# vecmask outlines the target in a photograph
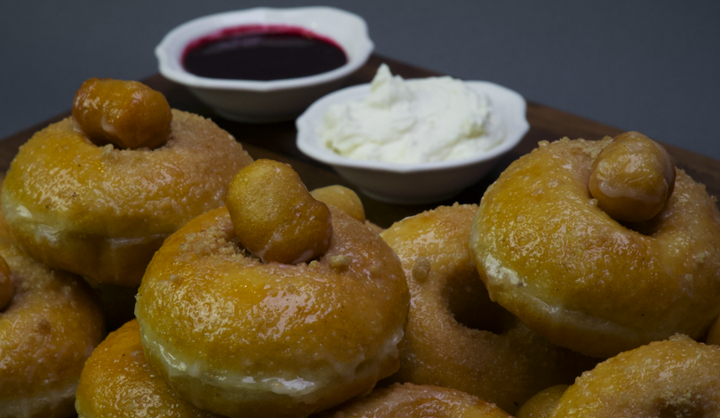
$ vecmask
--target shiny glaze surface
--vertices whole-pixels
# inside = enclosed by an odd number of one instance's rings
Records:
[[[585,373],[565,392],[550,418],[583,418],[587,417],[606,418],[643,418],[666,417],[707,418],[720,416],[720,347],[701,344],[683,336],[674,336],[670,340],[653,343],[618,355],[600,364],[593,370]]]
[[[211,413],[199,410],[189,403],[181,399],[150,366],[146,360],[141,344],[138,322],[134,320],[124,325],[116,331],[109,334],[93,353],[83,369],[77,393],[76,408],[80,418],[212,418],[217,416]]]
[[[708,196],[703,186],[694,182],[682,170],[678,170],[673,194],[664,209],[650,221],[628,226],[618,223],[597,206],[588,191],[588,181],[593,159],[609,143],[609,139],[596,142],[564,139],[550,144],[543,142],[531,153],[514,162],[485,193],[473,225],[471,244],[477,266],[486,282],[491,297],[516,315],[532,329],[555,343],[592,356],[605,357],[681,332],[697,339],[720,311],[717,301],[720,296],[720,215],[713,199]]]
[[[167,239],[149,266],[139,291],[136,312],[149,362],[166,377],[174,388],[199,406],[233,416],[241,414],[299,416],[333,405],[368,391],[376,381],[396,371],[399,365],[397,348],[407,313],[409,298],[403,271],[393,252],[381,239],[362,224],[341,212],[332,209],[333,237],[327,252],[320,258],[307,264],[262,263],[238,246],[227,209],[221,208],[198,217]],[[190,373],[178,372],[185,367]],[[235,400],[217,399],[224,396]]]
[[[491,302],[475,267],[468,246],[471,225],[478,205],[456,205],[451,207],[443,206],[397,222],[380,235],[397,254],[403,264],[411,295],[411,304],[400,371],[387,380],[449,387],[463,391],[496,404],[508,412],[515,413],[520,405],[540,390],[559,383],[571,383],[578,374],[594,366],[594,361],[553,345],[529,330],[500,306]]]
[[[511,418],[511,416],[493,404],[463,392],[452,389],[440,387],[408,384],[396,384],[390,387],[375,390],[368,396],[336,410],[320,414],[318,418],[347,418],[386,417],[428,418]]]
[[[11,230],[25,250],[52,267],[71,271],[104,283],[138,285],[146,264],[163,239],[193,217],[221,205],[231,178],[241,167],[253,161],[232,136],[208,120],[185,112],[173,111],[171,138],[165,146],[152,150],[118,150],[109,145],[102,147],[94,146],[80,131],[70,117],[37,133],[21,148],[8,171],[2,194],[3,209]]]

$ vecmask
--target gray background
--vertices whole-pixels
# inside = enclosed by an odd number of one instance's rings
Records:
[[[356,1],[332,0],[321,3],[302,1],[153,1],[149,0],[101,1],[6,1],[0,14],[0,133],[2,138],[69,109],[75,91],[85,79],[96,76],[139,80],[158,71],[153,49],[166,32],[185,21],[211,13],[259,6],[282,7],[309,5],[330,5],[354,12],[366,18],[377,53],[460,78],[492,81],[509,87],[531,100],[627,130],[637,130],[659,140],[720,159],[720,136],[716,127],[720,116],[720,1],[609,1],[595,2],[565,1],[384,1],[374,0]]]

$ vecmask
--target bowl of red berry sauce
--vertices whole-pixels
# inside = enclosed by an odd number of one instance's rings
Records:
[[[344,86],[345,80],[366,62],[375,47],[368,36],[367,25],[362,18],[352,13],[331,7],[301,7],[297,8],[257,8],[216,14],[199,18],[179,26],[168,33],[155,50],[161,74],[168,79],[186,86],[198,99],[212,108],[218,115],[231,120],[257,123],[293,120],[317,99]]]

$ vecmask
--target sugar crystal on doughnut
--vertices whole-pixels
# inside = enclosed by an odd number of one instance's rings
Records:
[[[589,417],[610,418],[663,417],[720,417],[720,347],[696,342],[686,336],[676,335],[667,340],[654,342],[620,354],[599,364],[594,369],[584,373],[564,393],[550,416],[552,418],[584,418]]]

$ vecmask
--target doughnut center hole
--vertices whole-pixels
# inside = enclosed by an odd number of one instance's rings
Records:
[[[447,301],[448,309],[458,323],[468,328],[502,334],[512,328],[513,316],[498,304],[491,301],[483,282],[478,277],[477,272],[474,270],[459,272],[448,278],[446,285],[442,291],[442,298]]]

